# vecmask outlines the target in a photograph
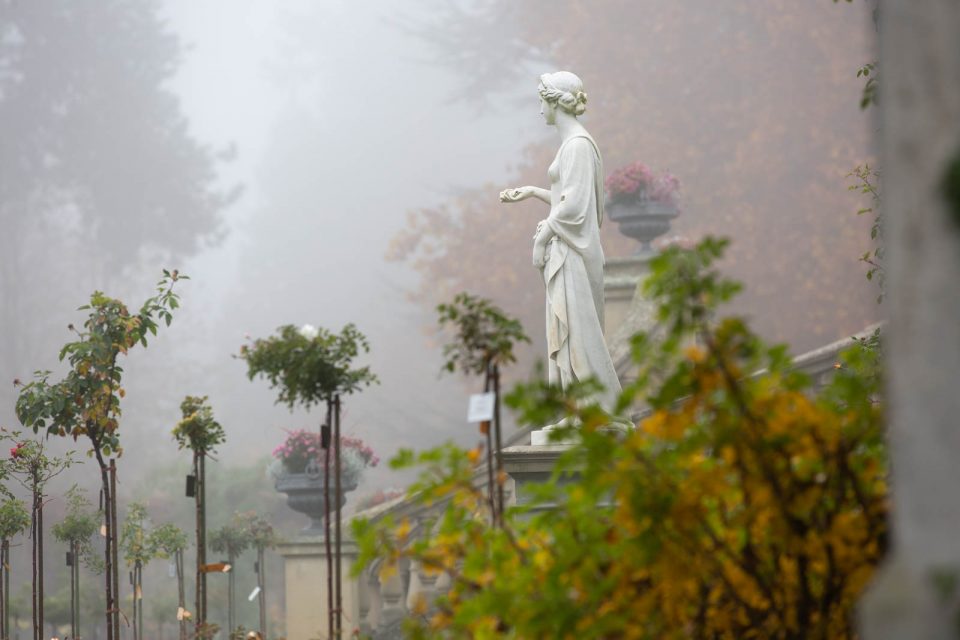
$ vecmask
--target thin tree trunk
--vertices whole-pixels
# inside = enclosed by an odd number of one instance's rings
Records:
[[[133,592],[132,603],[133,627],[134,640],[143,640],[142,584],[142,563],[138,560],[135,564],[131,576],[131,584]]]
[[[202,574],[202,549],[201,545],[202,541],[201,529],[202,523],[201,511],[199,454],[194,451],[193,460],[194,488],[195,510],[195,535],[196,555],[195,578],[195,591],[194,622],[198,630],[202,622],[202,586],[201,582]]]
[[[120,640],[120,605],[119,582],[118,543],[117,534],[118,530],[117,515],[116,482],[117,483],[115,458],[111,458],[109,468],[111,491],[109,496],[111,525],[108,531],[108,540],[113,570],[113,583],[115,607],[113,613],[113,633],[116,640]]]
[[[494,489],[495,485],[494,469],[492,425],[490,421],[483,421],[481,424],[481,430],[486,439],[486,457],[488,476],[488,492],[489,506],[491,514],[491,522],[495,527],[497,522],[497,513]],[[491,380],[490,366],[489,362],[485,365],[484,388],[484,393],[490,392]]]
[[[77,542],[71,539],[69,547],[70,560],[69,564],[70,576],[70,621],[71,637],[77,637],[77,602],[76,593],[77,583],[76,576],[77,552],[76,554]]]
[[[94,450],[101,470],[102,492],[102,509],[104,516],[104,522],[105,544],[104,553],[105,607],[106,640],[120,640],[114,636],[113,618],[115,611],[115,605],[113,584],[112,557],[110,545],[111,523],[110,511],[111,507],[111,488],[108,467],[103,459],[98,445],[94,442]]]
[[[341,405],[340,396],[336,395],[335,400],[334,434],[335,474],[335,573],[336,603],[335,632],[337,640],[342,637],[342,590],[341,557],[342,538],[341,531],[342,499],[341,460],[341,444],[340,423]]]
[[[234,569],[236,565],[236,555],[231,551],[228,555],[228,561],[231,568],[228,574],[228,629],[227,638],[231,637],[236,628],[235,597],[235,577],[236,573]]]
[[[136,585],[135,568],[129,572],[129,583],[133,592],[132,605],[132,616],[133,636],[133,640],[138,640],[137,621],[136,594]]]
[[[185,609],[185,599],[184,570],[183,561],[184,555],[182,550],[175,551],[175,566],[178,591],[178,606],[181,612]],[[179,640],[187,640],[187,620],[181,616],[178,621],[179,633]]]
[[[33,580],[31,589],[32,605],[33,640],[42,640],[42,619],[39,607],[39,600],[38,593],[41,583],[39,576],[39,562],[37,541],[39,526],[38,490],[35,483],[32,493],[31,526],[31,542],[32,568]]]
[[[333,564],[332,559],[330,523],[330,442],[324,450],[325,459],[324,466],[324,487],[325,497],[324,502],[325,520],[325,547],[327,567],[327,594],[328,616],[328,638],[332,639],[334,632]],[[332,402],[327,401],[327,420],[326,425],[329,430],[332,425]]]
[[[503,472],[501,428],[500,376],[498,365],[494,364],[492,368],[493,374],[494,408],[494,423],[496,468],[497,472],[496,476],[497,498],[497,518],[501,526],[503,525],[504,503],[504,489],[501,480]]]
[[[38,567],[38,572],[37,576],[38,584],[38,599],[37,603],[38,611],[38,616],[41,631],[43,626],[45,618],[44,611],[44,571],[43,538],[43,494],[38,495],[37,514],[37,538],[36,543],[37,547]],[[42,640],[42,630],[41,636],[38,640]]]
[[[143,609],[143,589],[142,564],[139,563],[136,569],[137,585],[135,592],[135,601],[138,611],[138,620],[139,622],[138,637],[141,640],[144,638],[143,631],[144,618]]]
[[[265,568],[264,563],[265,555],[263,546],[258,546],[257,553],[258,557],[257,562],[257,569],[258,585],[260,589],[258,594],[259,616],[259,630],[265,639],[267,635],[266,622],[266,617]]]
[[[205,500],[205,457],[203,452],[194,451],[195,499],[196,537],[196,557],[195,624],[198,632],[206,622],[206,574],[203,570],[206,560]]]
[[[81,635],[80,602],[80,573],[79,558],[80,546],[79,542],[75,542],[75,552],[73,557],[74,565],[76,590],[75,601],[75,616],[76,626],[75,635],[78,639]]]
[[[9,580],[8,561],[7,557],[9,542],[6,538],[0,541],[0,640],[9,640],[9,601],[8,597],[9,589]]]
[[[207,557],[206,536],[207,532],[206,527],[206,511],[205,490],[206,486],[205,469],[205,453],[201,451],[199,465],[200,474],[198,478],[199,484],[200,514],[200,537],[198,551],[200,554],[200,563],[201,569],[206,563]],[[200,574],[201,596],[201,620],[205,625],[207,621],[208,611],[207,573],[202,570]]]

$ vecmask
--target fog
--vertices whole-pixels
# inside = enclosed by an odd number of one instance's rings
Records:
[[[284,436],[284,429],[317,427],[321,414],[286,410],[263,380],[249,381],[237,353],[247,336],[266,337],[280,325],[308,323],[336,331],[350,321],[369,337],[372,351],[363,357],[381,383],[345,400],[344,432],[367,440],[384,459],[401,447],[424,448],[450,439],[467,445],[479,437],[465,419],[467,397],[480,383],[440,373],[442,343],[432,306],[453,290],[475,289],[522,318],[535,343],[522,351],[512,379],[526,377],[542,346],[543,292],[526,247],[539,215],[533,205],[498,210],[497,192],[514,184],[541,184],[556,141],[538,113],[537,75],[560,67],[582,74],[591,103],[583,122],[597,137],[610,170],[636,158],[678,174],[684,182],[684,212],[673,231],[692,239],[711,232],[733,237],[729,269],[748,284],[743,311],[769,336],[803,351],[851,334],[883,316],[857,258],[870,247],[869,220],[854,214],[863,201],[847,190],[847,171],[871,159],[871,113],[858,108],[863,83],[855,70],[875,57],[870,4],[778,0],[765,4],[705,0],[681,6],[668,0],[588,3],[547,2],[354,0],[93,2],[0,0],[0,425],[16,428],[14,379],[27,380],[35,369],[63,371],[56,354],[84,314],[75,310],[98,288],[135,306],[151,293],[163,267],[189,274],[173,324],[125,359],[120,496],[127,499],[157,492],[153,474],[169,474],[173,460],[186,461],[170,436],[184,395],[207,395],[228,436],[217,463],[238,466],[260,465]],[[367,475],[359,494],[405,482],[383,465]],[[627,255],[636,246],[605,227],[607,256]],[[96,472],[86,464],[62,480],[96,487]],[[390,248],[405,231],[422,245],[405,252]],[[436,254],[432,245],[459,234],[462,242]]]

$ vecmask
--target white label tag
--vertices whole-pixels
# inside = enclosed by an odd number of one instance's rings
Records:
[[[472,423],[490,421],[493,419],[495,396],[493,392],[478,394],[472,394],[469,399],[467,422]]]
[[[261,589],[260,586],[256,586],[252,591],[248,597],[248,601],[252,601],[256,598],[259,593]]]

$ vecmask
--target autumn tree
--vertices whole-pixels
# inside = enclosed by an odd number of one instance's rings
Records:
[[[48,436],[71,437],[74,441],[84,436],[90,444],[89,454],[96,459],[101,478],[105,524],[105,544],[104,555],[107,640],[119,640],[119,586],[117,552],[118,534],[116,492],[116,458],[122,454],[119,435],[120,401],[125,395],[119,358],[137,345],[147,347],[148,335],[156,335],[161,322],[170,325],[180,297],[173,291],[177,281],[187,278],[176,271],[165,271],[156,288],[156,294],[145,300],[137,312],[131,313],[123,302],[97,291],[92,294],[89,304],[81,308],[89,313],[81,329],[69,326],[76,336],[74,341],[66,343],[60,351],[59,358],[68,362],[70,369],[62,381],[51,383],[49,370],[37,372],[33,381],[22,386],[16,405],[17,415],[22,424],[36,432],[42,431]]]

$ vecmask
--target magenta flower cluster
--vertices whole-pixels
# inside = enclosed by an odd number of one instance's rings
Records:
[[[271,452],[273,457],[281,461],[285,469],[291,473],[299,473],[303,471],[309,460],[316,459],[322,468],[325,462],[325,457],[318,432],[301,429],[287,432],[287,438]],[[367,467],[374,467],[378,465],[379,459],[370,447],[364,443],[362,439],[345,436],[341,436],[340,441],[344,461],[349,465],[354,465],[358,467],[357,471]]]
[[[641,162],[633,162],[614,171],[605,181],[605,187],[611,200],[620,201],[634,198],[651,200],[664,203],[674,204],[680,188],[680,180],[668,171],[657,174],[645,164]]]

